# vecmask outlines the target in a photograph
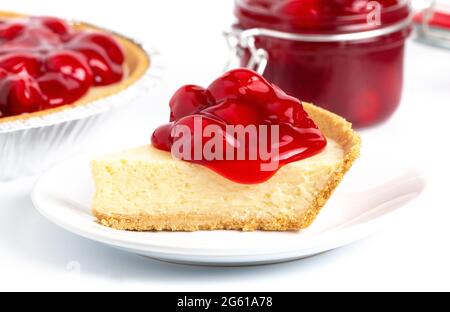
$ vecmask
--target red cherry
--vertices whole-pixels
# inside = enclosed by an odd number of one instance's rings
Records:
[[[34,77],[40,74],[41,70],[41,57],[37,55],[29,53],[9,54],[0,56],[0,67],[12,73],[19,73],[25,71],[30,75]]]
[[[276,7],[275,5],[275,10],[281,13],[288,15],[299,17],[315,17],[319,15],[319,11],[324,4],[319,0],[286,0],[279,3]]]
[[[42,105],[42,93],[35,79],[27,75],[11,75],[0,80],[0,108],[1,116],[10,116],[39,111]]]
[[[102,34],[96,33],[80,33],[70,41],[67,47],[72,50],[80,52],[88,59],[88,63],[94,74],[94,84],[97,86],[103,86],[119,82],[124,77],[123,69],[124,55],[121,48],[114,39]]]
[[[58,35],[62,38],[67,38],[72,32],[72,30],[70,26],[64,21],[60,19],[51,17],[35,17],[34,20],[40,23],[45,27],[52,31],[54,33]]]
[[[71,104],[81,98],[87,92],[87,88],[81,84],[79,80],[67,75],[63,75],[59,73],[47,73],[37,79],[40,87],[44,96],[44,109],[51,108],[67,104]]]
[[[210,101],[209,96],[204,88],[198,86],[192,85],[188,85],[180,88],[176,92],[171,99],[169,104],[171,111],[171,116],[170,121],[178,120],[186,116],[193,114],[197,112],[203,107],[207,106]]]
[[[264,117],[263,111],[258,107],[251,103],[234,100],[226,100],[220,104],[206,108],[200,113],[218,118],[231,125],[259,125],[263,123]]]
[[[172,143],[171,132],[173,127],[172,123],[158,127],[153,134],[151,139],[152,143],[152,145],[159,149],[164,150],[168,150],[168,152],[171,148]]]
[[[276,94],[276,99],[272,102],[268,104],[266,110],[268,119],[273,120],[277,120],[284,123],[293,124],[299,127],[308,128],[316,128],[315,123],[310,119],[308,115],[304,110],[302,104],[300,100],[296,98],[286,94],[283,90],[276,85],[272,84]]]
[[[46,60],[44,66],[46,72],[53,72],[60,73],[65,76],[68,76],[78,81],[87,89],[92,85],[93,79],[93,75],[90,68],[87,63],[85,58],[81,54],[71,51],[65,50],[51,53],[46,56]]]
[[[102,55],[103,54],[96,49],[88,49],[90,48],[79,51],[87,57],[89,65],[94,74],[94,84],[97,86],[101,86],[113,84],[118,82],[122,80],[123,76],[123,68],[121,65],[113,64]]]
[[[292,22],[295,26],[305,28],[316,28],[320,26],[321,17],[325,15],[327,10],[330,9],[330,5],[332,1],[310,0],[285,0],[274,6],[274,10],[278,15],[287,16],[292,19]],[[334,13],[334,15],[339,15],[339,11]]]
[[[315,126],[314,122],[309,118],[307,114],[304,110],[300,100],[289,96],[279,98],[273,101],[268,103],[266,109],[266,115],[267,119],[273,122],[285,123],[292,124],[298,127],[310,128]]]
[[[223,75],[212,83],[208,88],[208,90],[217,103],[226,99],[239,99],[246,100],[251,102],[264,103],[275,95],[272,85],[260,75],[248,69],[240,68],[228,72]]]
[[[22,34],[4,44],[0,47],[0,51],[4,53],[7,52],[46,52],[54,50],[61,46],[62,42],[58,35],[46,28],[30,24]]]
[[[123,76],[123,69],[122,65],[116,64],[111,61],[105,51],[100,47],[96,45],[91,45],[84,43],[80,43],[76,40],[70,43],[68,47],[70,49],[78,52],[82,54],[87,58],[88,64],[92,71],[94,76],[94,86],[103,86],[119,82]]]
[[[44,65],[44,75],[38,78],[39,84],[46,99],[46,108],[58,106],[72,103],[79,99],[87,93],[93,82],[93,75],[83,56],[77,53],[70,51],[59,51],[47,55]]]
[[[7,40],[12,40],[22,34],[25,28],[24,24],[17,22],[5,22],[7,23],[0,24],[0,39]]]
[[[101,47],[103,51],[105,51],[109,59],[116,64],[123,64],[125,59],[124,52],[120,45],[113,37],[104,34],[93,32],[88,32],[80,35],[77,39],[77,44],[97,45],[97,46]]]

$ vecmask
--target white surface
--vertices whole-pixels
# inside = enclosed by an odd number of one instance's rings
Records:
[[[379,185],[359,191],[356,186],[364,185],[366,180],[375,176],[371,171],[379,169],[367,168],[364,176],[357,178],[353,175],[339,189],[323,209],[314,224],[307,229],[299,232],[255,232],[245,233],[237,231],[222,231],[186,233],[156,232],[136,232],[118,231],[98,224],[92,214],[91,210],[95,189],[91,174],[90,162],[93,156],[85,155],[76,157],[61,163],[43,174],[38,180],[31,194],[32,202],[40,213],[53,223],[71,232],[90,239],[140,255],[169,262],[217,266],[235,266],[279,263],[308,257],[346,245],[368,236],[387,222],[392,213],[420,195],[426,185],[425,180],[417,170],[400,168],[405,165],[397,162],[396,169],[401,171],[391,180],[381,181]],[[362,158],[362,162],[369,164],[374,160]],[[377,157],[373,154],[365,157]]]
[[[358,243],[318,256],[300,261],[277,265],[247,268],[221,269],[171,265],[134,256],[73,235],[48,222],[33,209],[29,195],[34,177],[0,185],[0,290],[32,289],[39,290],[180,290],[218,290],[420,290],[450,290],[450,225],[450,206],[448,198],[450,148],[448,141],[448,128],[450,113],[450,52],[420,45],[411,41],[408,47],[405,92],[401,108],[388,123],[363,133],[364,153],[383,151],[390,156],[408,155],[408,161],[421,168],[428,175],[428,187],[421,197],[409,205],[407,212],[392,219],[391,224],[382,231]],[[166,83],[151,98],[143,99],[136,110],[129,111],[121,125],[93,135],[97,142],[114,147],[139,144],[148,142],[152,129],[169,114],[167,102],[171,93],[182,83],[205,84],[220,72],[227,54],[220,34],[221,30],[230,24],[232,1],[210,1],[204,0],[182,1],[149,1],[133,0],[108,2],[107,13],[101,14],[104,1],[15,0],[1,3],[2,8],[32,13],[74,17],[118,29],[124,33],[155,43],[166,54],[168,69]],[[359,165],[353,172],[364,171]]]

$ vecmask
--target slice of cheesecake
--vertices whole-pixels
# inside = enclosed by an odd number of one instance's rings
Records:
[[[307,227],[312,223],[358,155],[360,147],[360,138],[343,118],[310,104],[303,104],[304,108],[328,140],[327,147],[320,153],[312,157],[283,166],[268,182],[252,185],[246,185],[233,182],[202,166],[183,161],[173,159],[171,154],[157,149],[151,146],[145,146],[95,160],[92,165],[96,188],[93,204],[93,213],[101,224],[120,230],[155,231],[238,230],[248,231],[261,230],[281,231],[292,230],[299,230]]]

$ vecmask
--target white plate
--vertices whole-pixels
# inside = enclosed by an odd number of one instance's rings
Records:
[[[391,180],[371,187],[364,191],[345,192],[346,187],[341,187],[324,208],[317,219],[309,229],[299,232],[253,232],[247,233],[232,231],[197,232],[191,233],[148,232],[146,233],[119,231],[103,226],[95,222],[90,210],[94,187],[90,175],[89,160],[85,157],[79,157],[56,166],[40,177],[32,193],[33,203],[40,213],[54,223],[69,231],[89,239],[104,243],[134,253],[156,259],[172,262],[190,264],[232,266],[265,264],[281,262],[304,258],[337,248],[358,240],[370,234],[386,220],[386,216],[420,194],[424,190],[425,180],[416,169],[406,169]],[[350,177],[354,186],[360,184],[361,180],[369,180],[366,172],[360,178]]]

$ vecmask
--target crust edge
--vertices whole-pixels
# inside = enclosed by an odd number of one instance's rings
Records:
[[[323,191],[317,196],[312,205],[305,215],[300,229],[303,229],[311,225],[320,211],[327,202],[333,193],[355,161],[360,155],[361,139],[358,133],[355,132],[352,128],[352,124],[348,122],[343,118],[324,109],[308,103],[302,103],[305,109],[321,130],[326,136],[333,139],[343,146],[345,154],[344,158],[331,176],[327,185]]]

